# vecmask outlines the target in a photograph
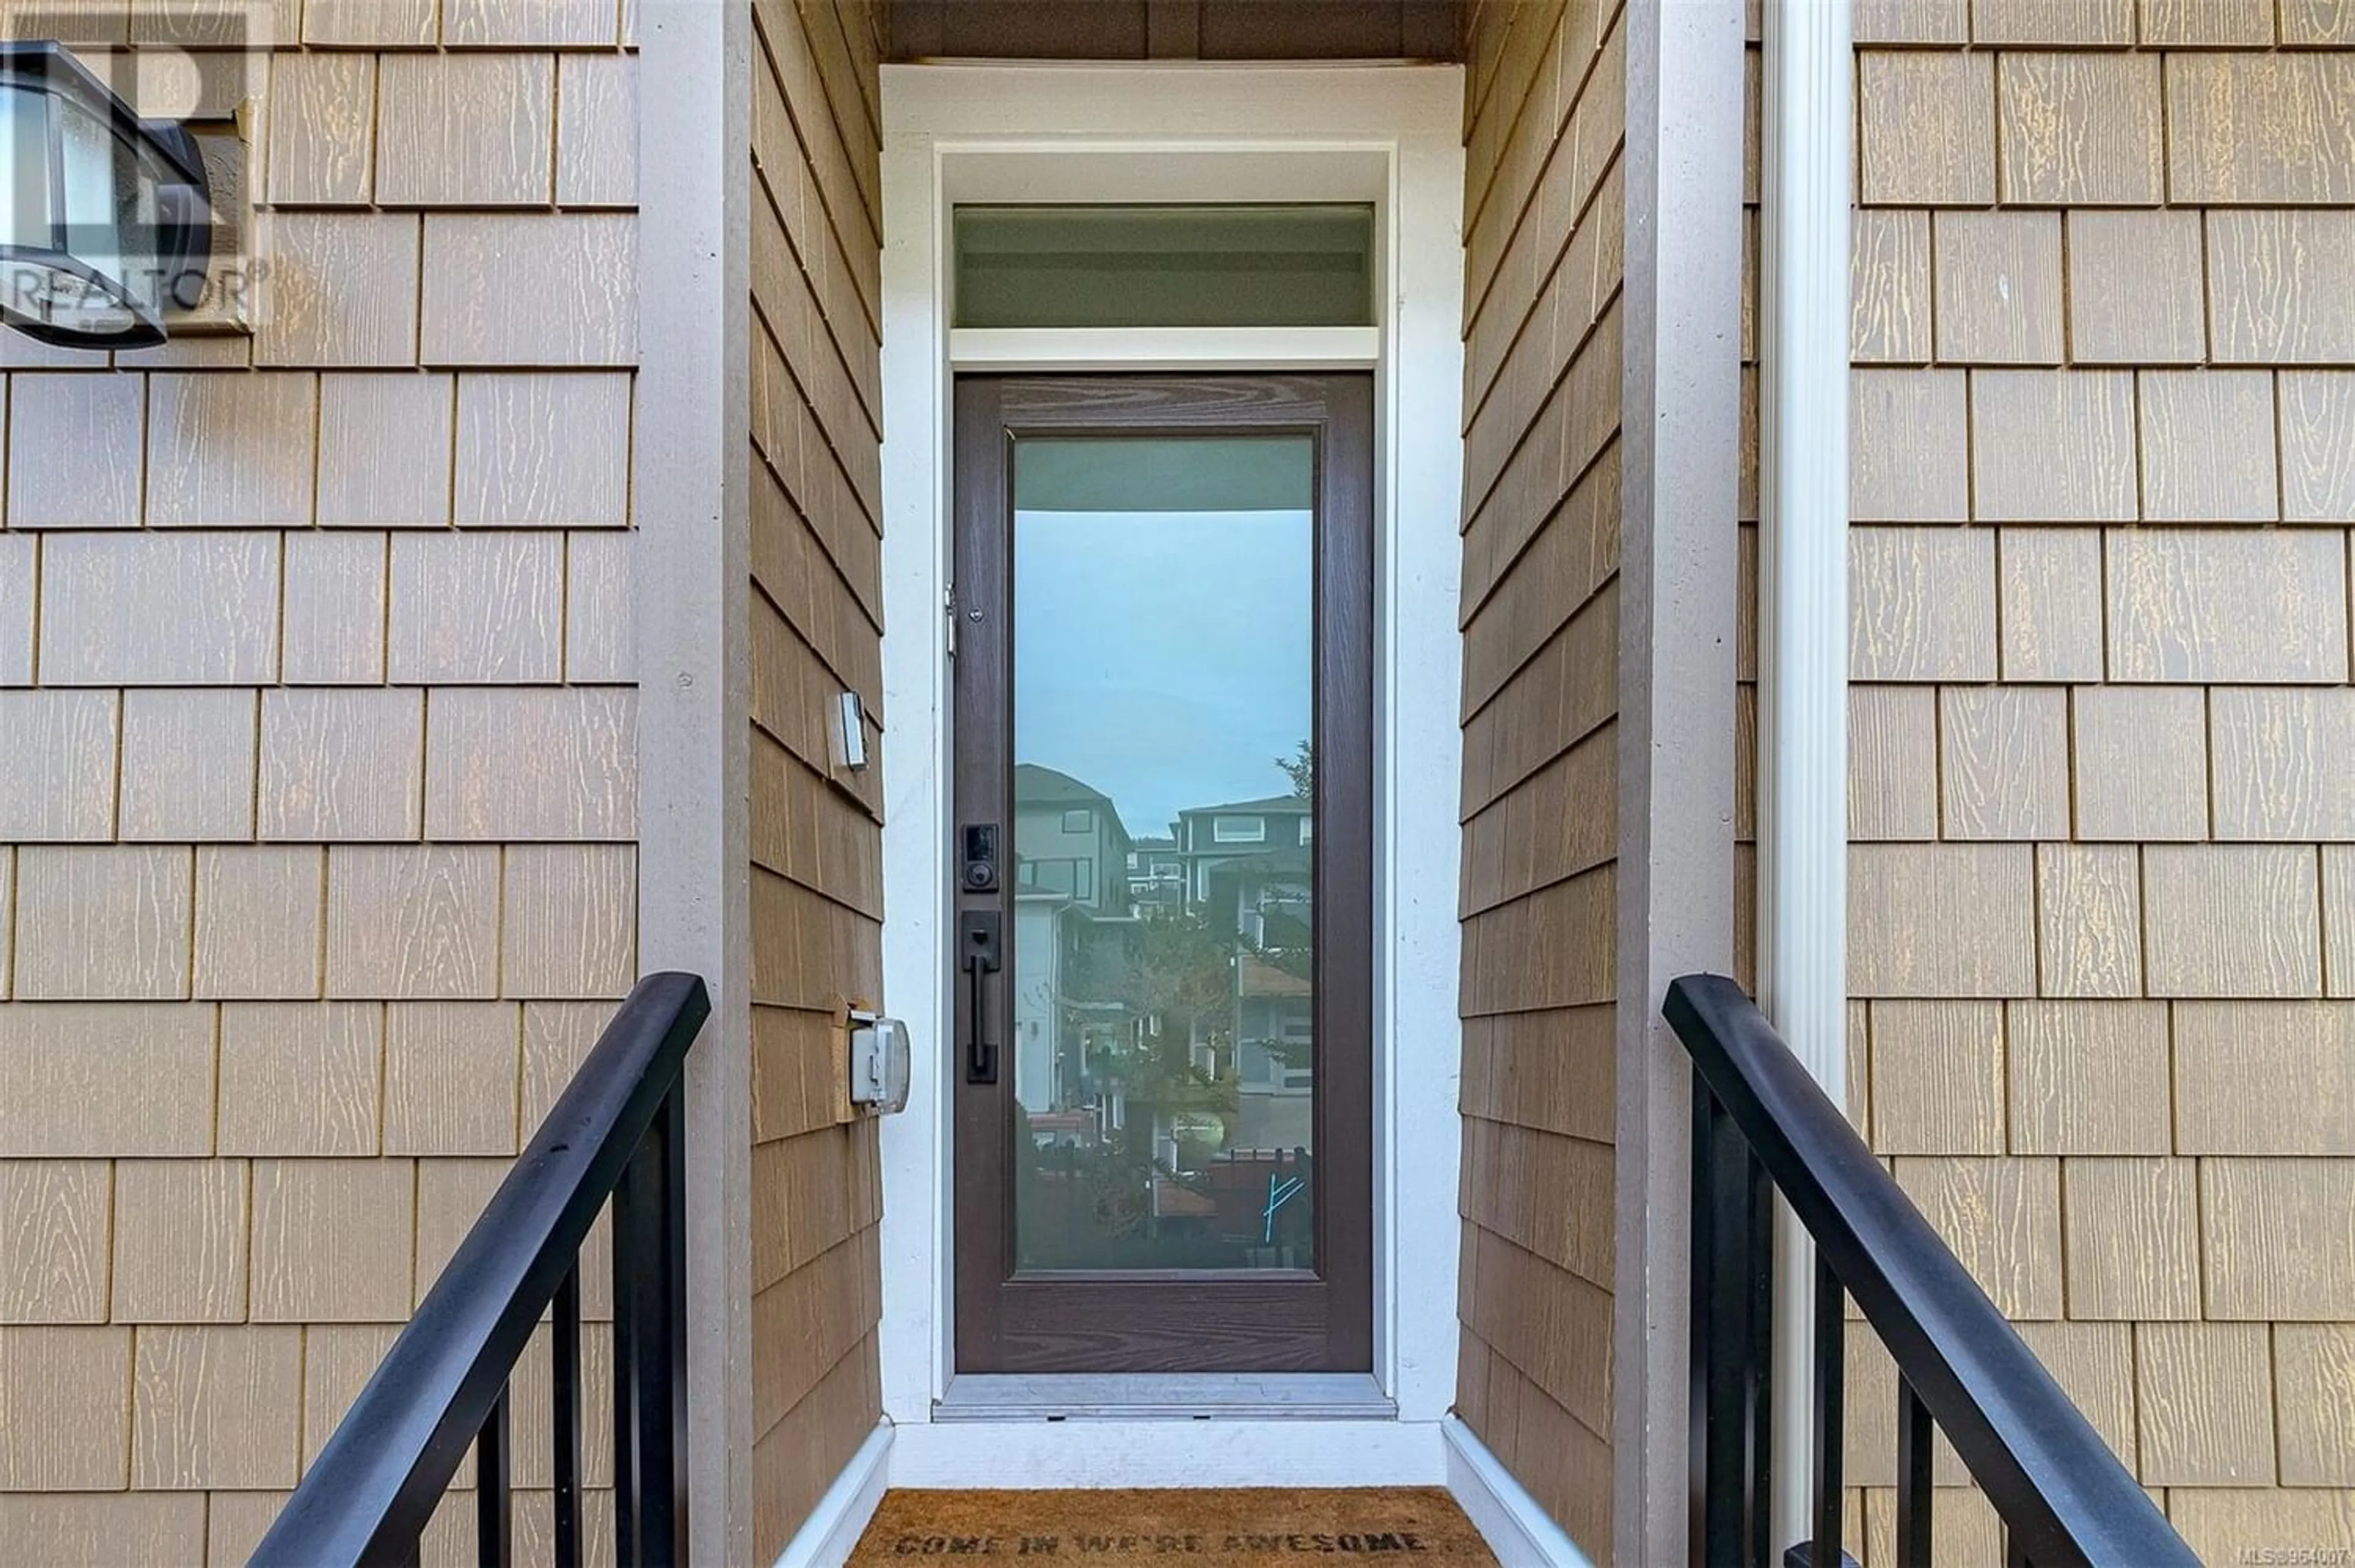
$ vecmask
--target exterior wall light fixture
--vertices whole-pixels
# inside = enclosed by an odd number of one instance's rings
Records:
[[[165,310],[193,306],[202,295],[211,248],[211,192],[195,135],[176,123],[144,119],[75,56],[54,42],[0,42],[0,322],[51,345],[95,348],[137,347],[165,342]]]

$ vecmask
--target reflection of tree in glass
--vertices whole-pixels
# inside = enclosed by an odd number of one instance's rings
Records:
[[[1234,1103],[1231,1071],[1224,1084],[1195,1064],[1195,1045],[1203,1045],[1213,1061],[1222,1061],[1231,1041],[1233,965],[1237,940],[1198,910],[1123,927],[1122,939],[1084,949],[1073,977],[1073,995],[1083,1001],[1118,1002],[1129,1009],[1134,1022],[1122,1041],[1089,1068],[1124,1080],[1130,1098],[1174,1110],[1230,1111]]]
[[[1199,1190],[1199,1168],[1225,1141],[1212,1127],[1231,1126],[1239,1106],[1231,1051],[1234,941],[1198,911],[1120,927],[1119,939],[1090,944],[1080,953],[1070,985],[1075,1001],[1119,1003],[1130,1019],[1114,1042],[1096,1045],[1086,1066],[1090,1078],[1120,1082],[1129,1108],[1124,1127],[1093,1148],[1054,1151],[1050,1161],[1088,1183],[1098,1234],[1113,1238],[1135,1232],[1147,1217],[1147,1193],[1156,1176]],[[1170,1128],[1180,1143],[1180,1168],[1172,1168],[1155,1148],[1156,1128]],[[1180,1122],[1191,1122],[1195,1132],[1177,1131]]]
[[[1314,798],[1314,757],[1312,743],[1305,739],[1298,742],[1294,755],[1289,759],[1276,758],[1276,764],[1284,773],[1290,782],[1293,793],[1301,799],[1309,800]]]
[[[1270,887],[1290,908],[1263,906],[1263,934],[1259,944],[1242,943],[1244,950],[1276,971],[1304,982],[1314,982],[1314,954],[1309,911],[1313,903],[1312,888]],[[1313,802],[1315,795],[1315,761],[1313,742],[1304,738],[1290,758],[1275,758],[1275,765],[1286,775],[1295,797]],[[1289,1070],[1313,1065],[1314,1040],[1271,1038],[1254,1041]]]

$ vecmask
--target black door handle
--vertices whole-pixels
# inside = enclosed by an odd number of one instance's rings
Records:
[[[1001,921],[996,911],[971,911],[961,914],[959,927],[959,964],[967,983],[966,1081],[971,1083],[986,1084],[997,1083],[997,1047],[991,1038],[993,1031],[985,977],[1001,969]]]

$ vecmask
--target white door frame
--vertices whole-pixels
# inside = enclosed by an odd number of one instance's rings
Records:
[[[907,1112],[883,1124],[881,1375],[884,1413],[900,1428],[892,1470],[922,1455],[1007,1456],[1008,1432],[987,1423],[932,1421],[951,1371],[949,860],[949,517],[952,365],[1177,368],[1371,366],[1377,379],[1377,496],[1375,1375],[1416,1433],[1396,1432],[1397,1478],[1443,1478],[1439,1422],[1452,1403],[1457,1349],[1459,714],[1463,77],[1459,67],[1080,66],[888,66],[884,68],[883,443],[885,996],[919,1041]],[[1379,337],[1343,342],[1301,335],[1195,334],[1161,346],[1002,333],[953,349],[947,317],[947,208],[953,200],[1375,200],[1385,241]],[[1021,1440],[1022,1475],[986,1460],[961,1472],[1006,1485],[1102,1480],[1102,1426],[1039,1424]],[[1327,1450],[1332,1429],[1312,1442],[1270,1441],[1252,1474],[1284,1485],[1285,1455]],[[1164,1446],[1156,1484],[1181,1480]],[[1231,1438],[1273,1424],[1252,1420],[1226,1427]]]

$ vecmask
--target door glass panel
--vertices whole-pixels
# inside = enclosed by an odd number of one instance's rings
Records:
[[[961,327],[1239,326],[1373,325],[1373,209],[1366,205],[960,206],[954,212],[954,324]]]
[[[1316,1019],[1314,983],[1314,443],[1308,436],[1023,439],[1015,443],[1012,689],[1015,749],[1011,977],[1018,1267],[1028,1270],[1314,1268]]]

